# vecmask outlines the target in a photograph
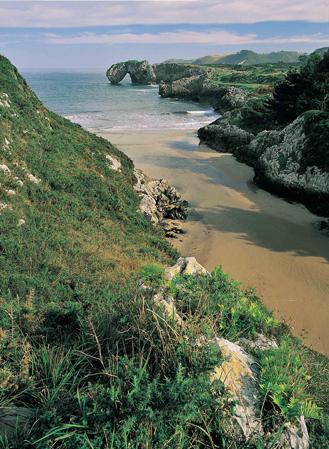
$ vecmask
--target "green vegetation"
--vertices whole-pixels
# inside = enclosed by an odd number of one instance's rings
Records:
[[[311,166],[317,166],[322,169],[329,171],[329,111],[308,111],[305,115],[305,127],[306,141],[305,150],[302,156],[302,164],[304,167]]]
[[[210,276],[178,277],[168,284],[164,283],[164,267],[175,260],[177,253],[165,240],[163,234],[152,226],[138,211],[138,199],[133,189],[134,178],[132,162],[108,142],[48,111],[36,97],[7,59],[0,57],[0,150],[1,154],[0,219],[0,386],[0,431],[4,427],[3,410],[29,410],[32,414],[31,422],[24,431],[20,428],[0,440],[0,449],[174,449],[208,448],[265,449],[274,444],[272,436],[257,437],[246,443],[231,428],[232,405],[220,381],[210,382],[210,372],[224,360],[211,339],[215,334],[235,341],[242,337],[251,338],[259,332],[276,337],[280,345],[279,353],[266,352],[254,354],[259,362],[262,390],[259,407],[264,409],[263,421],[274,421],[279,433],[286,419],[295,419],[302,410],[308,418],[312,447],[325,449],[328,438],[328,360],[304,348],[262,305],[252,291],[245,292],[218,268]],[[178,311],[184,319],[184,326],[178,326],[151,298],[160,285],[175,298]],[[121,161],[122,172],[113,171],[106,160],[107,153]],[[136,285],[140,278],[152,288],[143,290]]]
[[[321,54],[314,54],[307,58],[299,71],[289,71],[285,79],[276,85],[273,94],[273,98],[269,103],[269,107],[273,114],[273,119],[281,125],[286,125],[303,113],[310,110],[315,110],[328,111],[329,105],[329,52],[325,52],[321,58]]]
[[[245,66],[263,64],[290,63],[298,63],[300,58],[304,54],[294,51],[282,51],[260,54],[250,50],[242,50],[236,53],[227,55],[207,55],[193,60],[175,59],[170,59],[163,62],[166,63],[171,63],[188,64],[188,63],[200,65],[236,65]],[[319,49],[316,52],[322,53],[325,49]]]
[[[294,51],[281,51],[261,54],[248,50],[242,50],[235,54],[228,55],[218,60],[217,64],[232,64],[249,65],[279,63],[298,63],[300,55],[302,54]]]
[[[285,75],[295,66],[292,64],[278,63],[276,64],[268,64],[249,66],[226,65],[220,66],[212,66],[213,70],[211,77],[212,82],[217,85],[227,85],[241,87],[255,94],[270,93],[276,83],[284,79]]]

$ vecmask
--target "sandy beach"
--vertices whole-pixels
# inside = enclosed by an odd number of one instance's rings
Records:
[[[277,318],[288,323],[294,334],[303,338],[305,343],[318,351],[329,355],[329,239],[314,228],[314,223],[320,219],[301,205],[291,204],[260,189],[252,183],[253,169],[238,162],[230,154],[220,154],[200,144],[195,131],[176,131],[120,132],[101,134],[131,157],[136,166],[152,176],[165,178],[176,187],[191,204],[192,212],[185,226],[187,233],[182,238],[171,241],[183,254],[195,256],[209,271],[219,264],[233,278],[240,280],[247,287],[254,287],[266,306],[272,310]]]

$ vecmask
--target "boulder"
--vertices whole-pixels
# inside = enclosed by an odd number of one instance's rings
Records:
[[[179,325],[183,325],[183,320],[180,316],[177,311],[174,303],[174,299],[170,296],[166,296],[161,292],[160,292],[155,295],[154,295],[153,299],[154,303],[160,306],[168,316],[170,318],[176,321]]]
[[[284,430],[282,434],[280,439],[281,447],[284,449],[309,449],[309,436],[307,428],[304,417],[302,416],[294,423],[285,423]]]
[[[115,171],[121,171],[121,162],[112,156],[111,156],[108,154],[105,156],[107,161],[109,162],[110,168],[114,170]]]
[[[222,338],[215,338],[214,341],[218,346],[222,354],[226,359],[222,364],[215,369],[212,375],[212,380],[221,380],[227,390],[231,395],[232,399],[237,402],[235,406],[235,413],[234,417],[241,429],[247,441],[253,435],[259,435],[263,433],[262,425],[258,405],[258,381],[256,367],[257,366],[255,358],[247,353],[238,345]]]
[[[183,228],[182,227],[181,223],[176,220],[169,219],[166,219],[162,220],[161,225],[165,233],[166,237],[172,238],[176,238],[178,233],[179,234],[184,234],[185,232]]]
[[[212,148],[222,152],[236,152],[250,143],[255,136],[251,133],[246,131],[233,124],[231,124],[229,120],[225,118],[220,118],[209,125],[199,129],[198,131],[198,135],[202,143],[205,143]]]
[[[118,84],[128,73],[130,76],[132,84],[143,84],[141,85],[154,84],[156,81],[156,76],[152,65],[146,60],[138,61],[127,61],[114,64],[109,68],[106,74],[107,77],[112,84]]]
[[[172,280],[175,277],[179,275],[189,275],[193,276],[200,275],[209,275],[209,273],[202,265],[198,263],[194,257],[180,257],[175,265],[166,269],[165,272],[165,279],[168,281]]]

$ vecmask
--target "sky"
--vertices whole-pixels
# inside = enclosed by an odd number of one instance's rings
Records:
[[[83,69],[94,70],[105,69],[115,62],[130,59],[147,59],[152,62],[160,62],[169,58],[179,58],[190,59],[209,54],[226,54],[246,49],[262,52],[290,50],[310,52],[317,48],[329,46],[329,0],[171,0],[71,1],[67,0],[57,1],[0,1],[0,53],[8,57],[20,69]]]

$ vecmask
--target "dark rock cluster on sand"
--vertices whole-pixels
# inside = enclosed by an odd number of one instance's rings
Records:
[[[185,233],[181,225],[181,221],[186,220],[188,213],[188,202],[182,199],[180,193],[164,179],[156,179],[146,176],[141,170],[135,169],[134,173],[136,180],[134,188],[140,199],[140,204],[139,209],[153,224],[162,226],[167,237],[174,238],[178,234]]]

